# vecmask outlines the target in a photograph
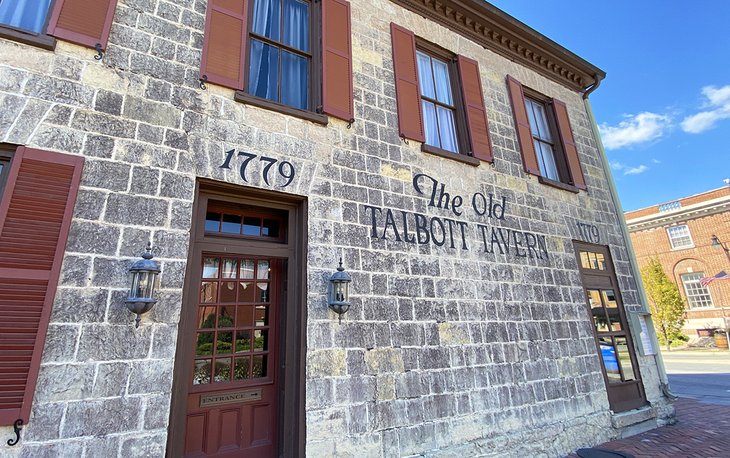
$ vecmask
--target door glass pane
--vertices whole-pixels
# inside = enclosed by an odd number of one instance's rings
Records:
[[[224,258],[222,263],[221,276],[223,278],[236,278],[237,270],[237,260],[229,258]]]
[[[217,355],[228,354],[232,352],[233,334],[232,332],[218,332],[216,343],[216,349]]]
[[[215,315],[216,307],[201,307],[199,310],[199,320],[198,325],[199,329],[210,329],[214,327],[215,323]]]
[[[591,267],[588,255],[588,252],[584,251],[581,251],[580,253],[581,267],[585,269],[590,269]]]
[[[608,332],[609,329],[604,306],[601,302],[601,296],[599,290],[589,289],[587,292],[587,298],[591,311],[596,331],[601,332]]]
[[[249,352],[251,351],[251,331],[248,330],[236,331],[236,344],[235,351],[236,353]]]
[[[215,364],[215,371],[214,382],[225,382],[230,380],[231,358],[224,358],[222,359],[216,359]]]
[[[599,339],[599,343],[601,351],[601,356],[608,379],[610,383],[616,383],[621,382],[621,377],[619,369],[619,365],[617,357],[617,353],[613,345],[611,337],[603,337]]]
[[[636,378],[628,347],[628,343],[627,338],[623,337],[615,337],[616,347],[618,351],[618,357],[623,371],[624,381],[629,381],[636,380]]]
[[[280,40],[281,9],[279,0],[255,0],[254,5],[254,11],[251,28],[254,33],[265,36],[276,41]]]
[[[217,278],[218,276],[219,262],[219,258],[215,257],[205,257],[203,265],[203,278]]]
[[[211,359],[205,359],[203,360],[196,360],[194,369],[193,378],[193,384],[197,385],[210,383],[211,371]]]
[[[270,265],[268,260],[262,260],[258,262],[257,278],[260,280],[266,280],[270,278]]]
[[[222,282],[220,290],[220,303],[227,303],[236,302],[236,290],[237,282]]]
[[[216,212],[207,212],[206,215],[205,227],[205,231],[211,231],[216,232],[220,231],[220,226],[221,214]]]
[[[233,307],[221,306],[219,309],[219,313],[217,326],[220,328],[226,328],[233,327],[233,314],[232,316]]]
[[[260,218],[252,217],[244,217],[244,225],[243,234],[251,236],[260,236],[261,232],[261,222]]]
[[[261,351],[268,350],[268,330],[254,330],[254,351]]]
[[[280,225],[279,221],[275,220],[268,219],[264,219],[263,224],[263,236],[266,236],[274,238],[279,238],[279,229]]]
[[[203,356],[212,355],[213,343],[214,338],[214,334],[210,332],[206,332],[204,333],[198,333],[197,337],[196,354],[198,356]]]
[[[239,297],[238,302],[243,303],[251,302],[255,302],[256,298],[256,290],[253,282],[239,282]]]
[[[308,100],[309,74],[308,70],[309,62],[307,58],[290,53],[286,51],[282,51],[282,74],[281,103],[290,106],[304,110],[308,109]]]
[[[201,282],[201,290],[200,303],[212,303],[217,301],[217,290],[218,284],[213,282]]]
[[[602,292],[607,314],[610,322],[611,330],[614,331],[621,331],[622,327],[621,320],[615,293],[613,290],[603,290]]]
[[[268,326],[268,306],[256,306],[255,311],[255,326]]]
[[[235,361],[234,380],[242,380],[250,378],[250,371],[251,357],[235,357]]]
[[[278,49],[262,42],[258,40],[252,39],[251,44],[249,83],[249,90],[252,95],[274,101],[278,101],[278,59],[279,61]]]
[[[294,48],[304,51],[309,51],[309,7],[308,3],[297,0],[284,0],[284,43]]]
[[[254,261],[252,260],[246,259],[241,261],[239,277],[242,279],[254,279]]]
[[[253,306],[239,306],[237,311],[236,326],[239,327],[253,327]]]
[[[262,303],[266,303],[269,302],[269,285],[266,283],[258,283],[257,285],[259,293],[259,298],[258,302]]]
[[[267,373],[266,369],[266,362],[267,358],[266,355],[256,355],[253,357],[252,378],[258,378],[265,377]]]
[[[221,232],[225,233],[236,234],[241,234],[241,217],[237,215],[224,214],[222,222]]]

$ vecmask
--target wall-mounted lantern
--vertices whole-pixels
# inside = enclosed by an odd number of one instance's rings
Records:
[[[711,239],[711,247],[716,250],[722,250],[725,254],[728,260],[729,262],[730,260],[730,248],[729,250],[725,243],[721,242],[719,238],[714,234],[712,234]]]
[[[157,279],[160,272],[160,264],[156,261],[152,260],[153,256],[151,243],[148,243],[145,253],[142,255],[142,259],[135,262],[129,270],[131,283],[126,305],[131,312],[136,314],[136,327],[138,327],[141,319],[141,315],[147,312],[154,306],[157,301],[155,295],[157,284]]]
[[[339,266],[336,271],[330,278],[329,299],[328,297],[329,308],[338,314],[340,323],[341,321],[342,315],[348,311],[350,307],[349,292],[349,285],[352,281],[351,276],[347,273],[342,265],[342,260],[340,257]]]

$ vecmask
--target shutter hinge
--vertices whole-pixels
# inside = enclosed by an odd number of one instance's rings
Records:
[[[404,143],[404,144],[408,145],[409,143],[405,135],[401,134],[403,135],[400,136],[402,140]]]
[[[20,433],[22,429],[23,424],[23,420],[22,419],[18,419],[14,422],[13,426],[14,428],[14,432],[16,436],[14,440],[12,439],[8,440],[7,443],[8,446],[14,446],[18,444],[20,440]]]
[[[207,75],[203,75],[199,80],[200,81],[199,88],[203,90],[207,90],[206,81],[207,83],[208,79]]]
[[[94,57],[95,60],[100,61],[102,60],[104,56],[104,51],[103,53],[102,47],[100,43],[96,43],[95,48],[95,49],[97,53]]]
[[[355,120],[354,118],[353,118],[349,120],[347,125],[347,129],[351,129],[353,124],[354,124]]]
[[[323,114],[323,106],[320,105],[315,108],[315,112],[319,114]]]

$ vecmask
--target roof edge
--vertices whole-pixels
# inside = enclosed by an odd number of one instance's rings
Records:
[[[583,92],[599,83],[607,75],[604,71],[585,60],[518,20],[483,0],[390,0],[395,3],[424,16],[509,59],[525,65],[552,80],[578,92]]]

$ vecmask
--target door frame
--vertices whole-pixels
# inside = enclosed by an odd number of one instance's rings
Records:
[[[283,210],[288,211],[287,238],[285,243],[256,240],[249,243],[239,241],[237,245],[246,249],[251,254],[287,259],[287,290],[286,301],[280,309],[280,351],[278,356],[279,388],[277,431],[280,456],[303,457],[305,448],[305,376],[307,305],[306,301],[307,201],[304,197],[235,185],[199,178],[196,182],[188,254],[176,348],[166,453],[166,457],[175,458],[183,456],[189,380],[192,375],[192,367],[188,360],[192,350],[197,312],[194,307],[185,306],[198,295],[197,280],[193,274],[204,248],[222,252],[226,251],[225,237],[206,237],[204,231],[205,216],[208,200],[213,200]]]
[[[583,302],[591,328],[610,407],[615,412],[622,412],[638,408],[649,404],[646,394],[641,373],[641,368],[638,361],[638,352],[634,344],[630,321],[624,303],[615,269],[610,247],[606,245],[599,245],[576,240],[573,241],[575,256],[583,290]],[[614,290],[617,301],[618,309],[623,328],[624,328],[632,366],[635,371],[636,380],[617,383],[610,383],[603,359],[598,335],[591,310],[586,301],[587,289],[607,289],[605,285],[590,282],[590,277],[596,277],[610,280],[610,288]],[[604,255],[604,261],[607,267],[605,271],[584,269],[581,264],[580,253],[581,249],[600,253]],[[634,384],[641,397],[629,400],[616,399],[616,394],[612,397],[612,393],[620,392],[621,388],[629,388]]]

